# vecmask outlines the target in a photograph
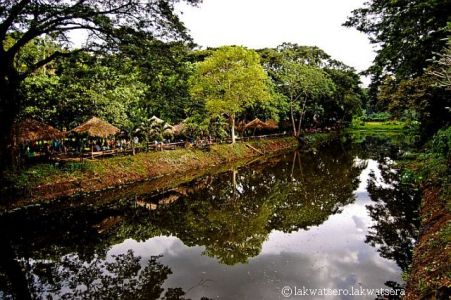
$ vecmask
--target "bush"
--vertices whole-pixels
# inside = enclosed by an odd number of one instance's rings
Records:
[[[379,113],[374,113],[367,115],[362,115],[361,118],[362,121],[369,122],[373,121],[374,122],[382,122],[390,120],[392,116],[389,112],[377,112]]]
[[[451,126],[446,127],[448,128],[441,129],[434,135],[431,141],[430,148],[432,153],[438,154],[444,157],[450,158],[451,140]]]

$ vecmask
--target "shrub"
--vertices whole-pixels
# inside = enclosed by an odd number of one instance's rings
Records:
[[[446,128],[440,129],[433,137],[431,141],[430,148],[432,153],[438,154],[445,157],[450,158],[451,140],[451,125]]]

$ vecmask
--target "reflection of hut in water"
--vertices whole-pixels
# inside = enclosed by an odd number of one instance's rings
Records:
[[[148,199],[140,199],[136,198],[135,201],[136,205],[143,207],[149,210],[155,210],[159,208],[157,207],[169,205],[177,201],[182,195],[183,194],[178,193],[173,190],[171,190],[171,191],[156,195]]]
[[[156,210],[158,207],[158,205],[154,203],[150,203],[145,201],[145,200],[140,199],[138,200],[139,199],[135,200],[136,205],[147,209],[150,210]]]
[[[66,132],[63,132],[51,126],[31,118],[28,118],[24,120],[15,124],[15,129],[17,143],[24,144],[39,141],[48,141],[56,139],[60,139],[66,136]]]
[[[117,226],[121,222],[123,221],[123,217],[121,216],[111,216],[106,218],[99,223],[93,226],[97,231],[99,233],[103,233],[109,231]]]
[[[181,196],[182,195],[177,194],[173,194],[159,200],[158,203],[160,205],[168,205],[177,201]]]

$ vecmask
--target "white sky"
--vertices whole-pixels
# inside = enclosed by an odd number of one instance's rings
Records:
[[[204,0],[199,7],[191,7],[182,3],[177,5],[178,10],[182,11],[181,18],[189,30],[196,43],[203,47],[214,47],[226,45],[240,45],[255,49],[269,47],[275,47],[285,42],[297,43],[301,45],[318,46],[333,57],[361,71],[369,67],[375,55],[367,37],[353,29],[341,26],[353,10],[362,6],[365,0]],[[368,85],[368,80],[362,78],[365,84]]]

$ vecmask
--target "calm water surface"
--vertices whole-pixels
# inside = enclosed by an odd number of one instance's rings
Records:
[[[206,176],[171,189],[142,194],[132,193],[116,201],[85,205],[72,202],[28,207],[1,216],[3,250],[0,268],[0,298],[8,298],[19,291],[34,298],[51,298],[196,299],[285,299],[281,292],[284,287],[320,289],[385,288],[402,284],[401,273],[408,267],[418,226],[417,210],[418,198],[415,192],[401,182],[392,160],[402,151],[402,146],[386,139],[366,137],[357,144],[343,140],[312,152],[293,152],[218,174]],[[344,296],[329,297],[292,295],[290,299],[375,299],[377,295],[360,297]]]

